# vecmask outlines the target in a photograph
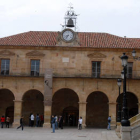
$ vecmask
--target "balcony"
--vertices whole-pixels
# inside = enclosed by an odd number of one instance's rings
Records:
[[[92,70],[90,69],[70,69],[62,68],[64,69],[59,68],[57,69],[52,69],[53,73],[53,77],[63,77],[70,78],[74,77],[81,78],[120,78],[121,76],[121,70],[113,70],[105,69],[101,69],[99,73],[92,73]],[[13,71],[10,71],[9,75],[5,75],[1,74],[1,76],[20,77],[44,77],[44,72],[45,74],[46,69],[40,69],[40,71],[36,73],[38,74],[33,74],[30,69],[23,68],[19,69],[15,69],[17,68],[13,69],[11,70]],[[140,79],[140,71],[133,71],[133,73],[131,74],[127,74],[127,78],[134,79]]]

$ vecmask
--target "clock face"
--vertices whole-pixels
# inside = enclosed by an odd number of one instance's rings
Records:
[[[71,41],[73,39],[74,35],[72,31],[68,30],[66,30],[65,32],[64,30],[62,37],[63,35],[63,39],[67,41]]]

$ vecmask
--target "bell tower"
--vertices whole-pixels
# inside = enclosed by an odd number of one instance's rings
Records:
[[[63,29],[60,33],[59,31],[58,34],[56,46],[79,46],[78,32],[77,34],[76,29],[77,29],[76,25],[77,21],[77,16],[78,16],[73,9],[72,4],[70,4],[68,8],[70,9],[66,11],[64,19],[65,21],[63,26],[62,24]]]
[[[78,16],[73,9],[72,4],[70,3],[68,8],[70,9],[66,11],[68,12],[65,13],[65,18],[64,16],[65,22],[64,28],[65,27],[66,28],[72,28],[75,32],[76,31],[76,27],[77,17]],[[73,28],[74,28],[75,29],[73,29]]]

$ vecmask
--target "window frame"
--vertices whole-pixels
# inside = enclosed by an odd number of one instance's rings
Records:
[[[40,59],[31,59],[30,62],[30,75],[33,76],[39,76],[40,74]],[[39,61],[39,65],[38,66],[35,62],[35,65],[32,65],[32,61],[36,61],[34,62]],[[32,66],[36,66],[35,67],[32,71]],[[38,67],[38,72],[37,69],[37,65]]]
[[[1,58],[0,61],[0,70],[1,70],[0,74],[2,75],[10,75],[10,59],[8,58]],[[4,73],[2,74],[2,60],[9,60],[8,68],[7,70],[7,65],[8,64],[4,63],[4,71],[3,69]],[[8,69],[8,73],[6,72]],[[5,70],[5,68],[6,68],[6,69]]]
[[[92,68],[92,70],[91,73],[92,71],[91,76],[95,78],[100,78],[101,70],[101,61],[91,61],[92,67],[91,65]],[[96,65],[95,69],[96,69],[94,73],[93,69],[93,63],[97,64]],[[98,68],[98,64],[99,62],[99,66]],[[98,69],[99,67],[99,71]],[[95,76],[94,74],[95,72]]]
[[[127,78],[132,78],[133,74],[133,62],[128,62],[127,65],[127,70],[126,74]],[[128,68],[132,68],[131,72],[129,72],[130,69]]]

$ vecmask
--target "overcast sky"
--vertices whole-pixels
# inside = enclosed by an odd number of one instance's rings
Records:
[[[60,24],[64,24],[64,15],[68,9],[69,3],[72,3],[76,14],[80,14],[77,19],[78,31],[83,32],[104,32],[112,34],[119,36],[124,37],[124,36],[132,38],[140,38],[140,0],[0,0],[0,38],[12,35],[30,31],[61,31],[62,28]]]

